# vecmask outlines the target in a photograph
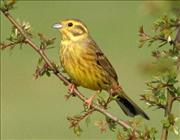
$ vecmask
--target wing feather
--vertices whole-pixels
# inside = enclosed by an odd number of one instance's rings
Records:
[[[108,75],[112,77],[117,81],[118,78],[115,70],[109,61],[101,50],[95,42],[95,41],[92,40],[88,42],[88,46],[93,48],[95,51],[97,64],[101,66],[108,74]]]

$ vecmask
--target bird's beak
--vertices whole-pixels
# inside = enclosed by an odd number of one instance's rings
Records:
[[[53,25],[53,28],[56,29],[61,29],[62,27],[62,25],[58,23],[57,23]]]

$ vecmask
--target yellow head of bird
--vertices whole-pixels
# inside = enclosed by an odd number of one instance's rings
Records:
[[[83,35],[84,37],[84,35],[88,35],[88,30],[86,26],[79,20],[75,19],[64,19],[66,20],[61,20],[60,22],[53,25],[53,28],[58,29],[62,35],[63,40],[64,39],[73,40],[77,40],[77,38]]]

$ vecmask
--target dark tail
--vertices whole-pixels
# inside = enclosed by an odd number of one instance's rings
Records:
[[[116,96],[116,101],[126,115],[129,116],[133,117],[137,115],[141,115],[143,117],[148,120],[150,119],[143,110],[132,101],[126,94],[121,92],[119,95],[119,92],[117,98]]]

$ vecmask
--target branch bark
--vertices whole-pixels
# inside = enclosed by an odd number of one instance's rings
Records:
[[[168,92],[168,97],[166,106],[165,111],[164,117],[168,117],[171,113],[173,101],[173,97],[170,92],[169,94]],[[167,140],[168,136],[168,128],[163,126],[162,128],[161,139],[162,140]]]
[[[165,117],[167,118],[171,113],[173,103],[176,99],[178,102],[180,98],[179,96],[175,97],[174,97],[172,92],[168,90],[167,103],[166,102],[164,117]],[[178,27],[175,40],[174,39],[175,44],[174,42],[174,47],[177,47],[179,50],[180,42],[180,27],[178,26],[176,27]],[[162,128],[161,139],[162,140],[167,140],[168,136],[168,128],[163,126]]]
[[[2,11],[1,9],[1,11],[4,15],[12,24],[12,25],[16,27],[20,33],[25,39],[25,43],[27,44],[35,50],[43,59],[52,70],[55,76],[60,80],[67,85],[69,85],[71,84],[66,77],[65,77],[61,74],[57,68],[55,68],[53,64],[48,57],[44,52],[44,51],[40,49],[40,47],[35,44],[22,28],[17,22],[11,15],[9,12],[10,11]],[[92,103],[91,108],[92,108],[96,111],[101,113],[107,117],[111,119],[124,128],[127,129],[133,130],[133,128],[128,124],[123,121],[124,120],[119,119],[115,116],[114,116],[102,107],[96,104]],[[85,102],[86,98],[87,99],[78,89],[74,89],[74,93],[81,101]]]
[[[8,47],[13,48],[15,45],[20,44],[23,42],[21,41],[17,41],[19,42],[14,42],[7,44],[0,43],[0,49],[3,49],[1,50],[8,48]]]

